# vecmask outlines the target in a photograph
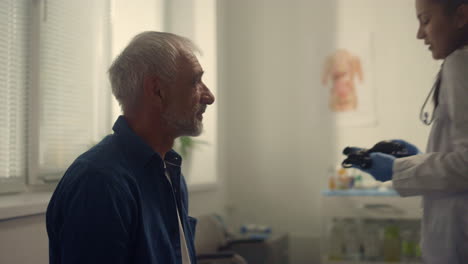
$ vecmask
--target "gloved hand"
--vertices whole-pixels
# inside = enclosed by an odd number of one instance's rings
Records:
[[[371,167],[367,169],[363,169],[357,166],[353,166],[353,167],[361,170],[372,175],[376,180],[384,182],[388,181],[392,179],[393,171],[393,166],[395,158],[394,156],[378,152],[370,153],[370,157],[372,161]]]
[[[421,153],[418,148],[414,145],[405,141],[400,139],[395,139],[397,140],[391,140],[392,142],[396,142],[402,144],[407,150],[411,157],[413,155],[421,154]]]

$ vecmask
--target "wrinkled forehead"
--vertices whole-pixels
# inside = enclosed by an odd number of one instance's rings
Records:
[[[202,71],[202,68],[199,62],[197,57],[194,53],[190,52],[184,52],[180,59],[183,64],[187,65],[191,68],[196,72]]]
[[[201,66],[196,55],[193,53],[186,53],[185,56],[186,60],[190,63],[196,67],[201,68]]]
[[[177,75],[187,75],[194,76],[203,72],[203,70],[196,56],[192,53],[186,53],[180,55],[177,61]]]

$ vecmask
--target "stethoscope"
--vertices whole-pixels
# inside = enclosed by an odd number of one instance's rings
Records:
[[[439,85],[439,89],[440,89],[441,81],[441,76],[442,68],[437,75],[436,80],[432,88],[426,98],[421,108],[419,117],[422,123],[428,126],[431,125],[434,120],[434,116],[435,110],[437,108],[437,104],[432,107],[432,111],[431,112],[428,108],[428,103],[431,98],[433,98],[435,91]]]
[[[434,120],[434,114],[437,107],[437,105],[434,105],[430,115],[429,112],[426,108],[429,101],[433,96],[438,86],[440,87],[442,79],[442,70],[444,63],[442,63],[441,68],[438,74],[437,75],[436,80],[433,86],[425,100],[421,108],[419,117],[423,124],[430,126]],[[468,49],[468,45],[465,46],[461,48],[463,49]],[[440,95],[440,90],[439,92],[436,96]]]

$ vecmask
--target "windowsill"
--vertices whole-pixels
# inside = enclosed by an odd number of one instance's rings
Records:
[[[216,183],[196,183],[188,184],[188,192],[191,193],[207,192],[212,191],[216,191],[218,188],[218,183],[214,182]]]
[[[20,217],[24,217],[32,215],[42,214],[46,212],[47,206],[49,202],[53,192],[27,192],[29,193],[8,194],[0,195],[0,221],[3,221]],[[218,189],[218,183],[209,183],[207,184],[189,184],[189,193],[196,193],[214,191]]]
[[[7,194],[0,196],[0,221],[12,219],[20,217],[24,217],[32,215],[42,214],[46,212],[47,206],[52,195],[52,192],[32,192],[30,193]]]

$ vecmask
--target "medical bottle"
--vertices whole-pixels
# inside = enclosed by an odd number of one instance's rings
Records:
[[[396,224],[395,222],[391,221],[386,226],[384,230],[383,253],[384,261],[392,262],[399,261],[400,261],[401,255],[401,250],[400,233],[399,228]]]
[[[414,240],[416,241],[415,248],[415,254],[414,261],[419,262],[422,260],[422,255],[420,243],[420,236],[421,238],[420,230],[420,226],[418,225],[414,230]]]
[[[363,236],[362,241],[364,251],[363,254],[363,259],[367,261],[378,261],[381,254],[381,239],[379,236],[379,228],[376,223],[370,220],[366,220],[364,223],[364,228],[362,232]]]
[[[401,259],[402,263],[410,263],[415,259],[416,255],[416,247],[417,243],[414,239],[414,236],[412,230],[408,229],[403,229],[401,233]]]
[[[363,178],[361,174],[357,174],[356,176],[355,174],[354,181],[354,188],[358,189],[362,189],[364,186],[363,182]]]
[[[337,174],[335,169],[332,165],[328,170],[328,189],[332,191],[337,189]]]
[[[344,259],[345,246],[344,243],[344,236],[343,221],[340,219],[334,218],[331,224],[330,229],[329,235],[328,254],[328,259],[332,261],[339,261]]]
[[[338,189],[345,190],[349,189],[350,185],[349,181],[350,179],[345,168],[339,168],[337,172],[338,183],[337,185]]]
[[[345,223],[345,249],[346,247],[345,258],[346,260],[357,261],[361,259],[361,243],[359,231],[359,225],[356,219],[346,219]]]

